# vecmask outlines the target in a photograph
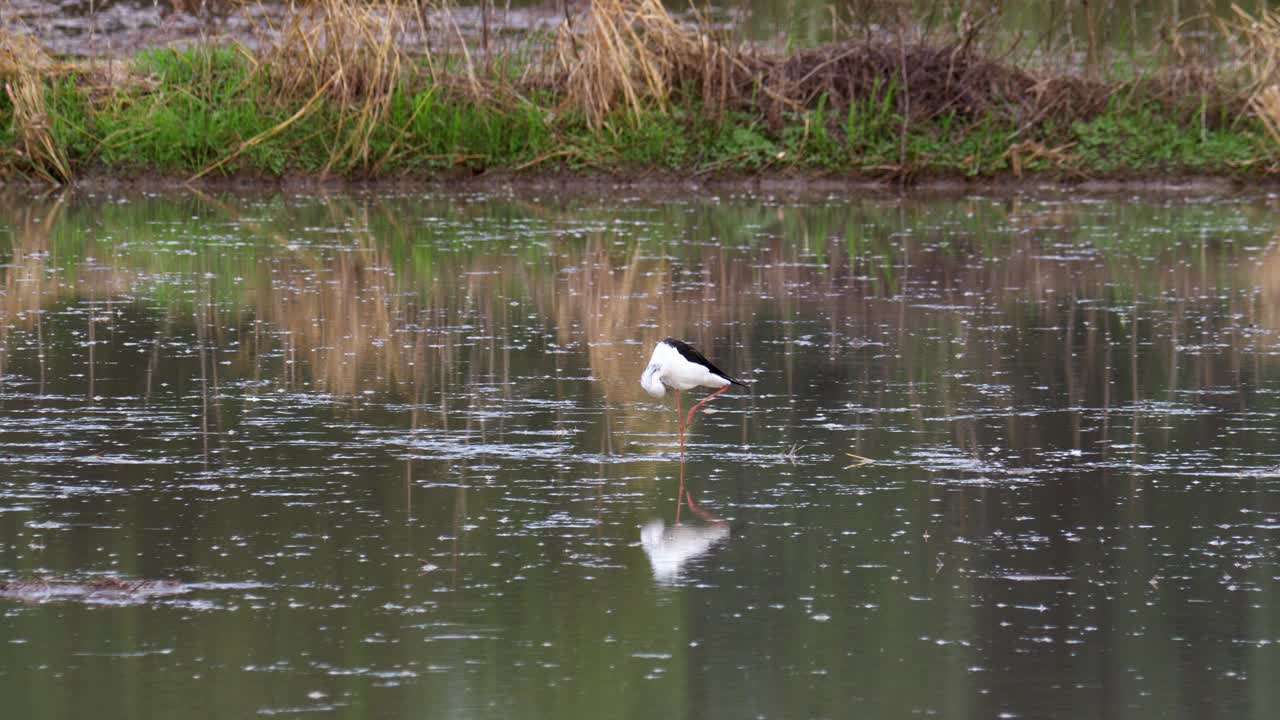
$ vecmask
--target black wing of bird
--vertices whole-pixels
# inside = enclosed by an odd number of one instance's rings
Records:
[[[731,377],[717,367],[696,349],[687,343],[673,338],[667,338],[663,341],[672,346],[688,361],[704,366],[712,373],[732,383],[744,387],[748,386],[744,383]]]

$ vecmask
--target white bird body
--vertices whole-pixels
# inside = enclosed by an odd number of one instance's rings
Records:
[[[680,422],[680,443],[681,459],[683,462],[685,428],[689,425],[698,409],[733,384],[746,387],[744,383],[730,377],[705,358],[701,353],[686,343],[667,337],[657,344],[643,373],[640,382],[646,392],[656,398],[662,398],[668,388],[675,391],[677,417]],[[693,406],[686,418],[681,415],[681,391],[700,386],[716,389]],[[678,501],[684,494],[682,474]]]
[[[733,384],[743,385],[721,371],[696,350],[687,344],[670,338],[659,341],[654,349],[648,365],[642,374],[641,385],[647,393],[656,398],[662,398],[668,388],[678,391],[689,390],[699,386],[717,389]]]

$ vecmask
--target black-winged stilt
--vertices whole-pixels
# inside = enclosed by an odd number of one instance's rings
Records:
[[[718,368],[697,350],[687,343],[667,337],[657,344],[640,381],[645,391],[655,398],[662,398],[667,388],[674,389],[677,401],[677,413],[680,423],[680,437],[681,455],[683,459],[685,427],[691,423],[697,409],[733,384],[746,388],[745,384],[729,376]],[[701,400],[689,411],[687,419],[681,415],[680,392],[701,386],[717,389]]]

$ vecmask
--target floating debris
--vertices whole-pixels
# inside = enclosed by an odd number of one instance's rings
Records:
[[[849,469],[858,467],[874,462],[870,459],[853,453],[844,453],[849,457],[854,459],[855,462],[845,466],[843,469]]]
[[[153,598],[178,595],[191,592],[194,588],[185,583],[169,580],[130,580],[114,577],[98,577],[85,581],[37,579],[0,583],[0,597],[24,602],[39,603],[55,601],[79,601],[128,604],[145,602]]]

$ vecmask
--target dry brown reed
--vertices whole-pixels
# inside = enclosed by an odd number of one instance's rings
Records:
[[[301,6],[294,5],[279,24],[267,23],[258,37],[257,71],[274,97],[289,103],[303,103],[299,110],[281,123],[241,143],[237,148],[193,177],[195,179],[222,166],[254,146],[273,137],[318,108],[323,98],[340,111],[340,129],[333,141],[324,171],[355,172],[372,168],[380,158],[373,158],[369,139],[386,120],[394,92],[413,65],[403,49],[402,38],[409,20],[418,16],[416,6],[408,0],[316,0]]]
[[[674,89],[680,86],[700,88],[703,104],[712,113],[726,106],[735,76],[750,75],[747,52],[732,49],[708,32],[685,27],[675,20],[658,0],[592,0],[582,15],[567,18],[558,31],[550,71],[556,85],[562,89],[566,106],[579,110],[592,127],[599,127],[616,108],[625,108],[633,120],[649,109],[664,109]]]
[[[14,125],[17,136],[17,147],[9,164],[32,173],[54,184],[67,183],[71,178],[70,166],[62,149],[54,140],[51,131],[51,121],[46,107],[44,90],[47,76],[64,69],[59,65],[54,63],[35,41],[29,37],[0,28],[0,77],[6,94],[12,104]]]
[[[285,15],[282,25],[271,28],[259,56],[263,73],[274,89],[287,98],[309,97],[322,88],[339,104],[356,106],[372,103],[374,112],[381,107],[399,80],[406,61],[399,41],[405,30],[407,4],[399,0],[374,0],[370,3],[351,0],[316,0]]]
[[[1223,24],[1223,32],[1238,43],[1246,78],[1244,93],[1248,99],[1248,108],[1258,117],[1274,140],[1280,145],[1280,12],[1262,9],[1256,17],[1234,4],[1235,21]]]

